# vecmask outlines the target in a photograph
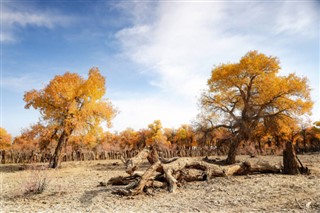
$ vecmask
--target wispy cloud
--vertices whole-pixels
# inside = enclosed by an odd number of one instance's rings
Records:
[[[2,28],[0,40],[4,43],[12,43],[16,42],[19,38],[18,33],[19,35],[19,30],[29,26],[43,27],[51,29],[57,26],[67,26],[72,22],[72,18],[66,15],[63,15],[56,11],[50,10],[40,10],[32,6],[32,4],[19,4],[12,2],[2,2],[1,19]]]
[[[43,87],[43,83],[40,83],[44,81],[42,81],[38,78],[37,77],[25,74],[21,74],[23,75],[15,76],[2,76],[1,82],[0,87],[1,85],[1,89],[4,89],[8,91],[12,91],[13,92],[22,94],[24,92],[33,89],[39,89]]]
[[[275,31],[279,33],[286,33],[294,35],[301,35],[305,37],[319,37],[319,23],[320,19],[319,12],[319,7],[320,7],[319,3],[315,1],[313,2],[301,2],[301,3],[286,1],[278,8],[279,12],[276,18]],[[318,22],[318,29],[316,26]]]
[[[209,71],[212,64],[211,60],[207,60],[209,47],[206,42],[217,33],[213,30],[207,30],[211,26],[216,22],[218,22],[221,15],[221,8],[214,5],[210,5],[206,8],[199,4],[184,4],[178,5],[174,3],[160,3],[156,8],[148,9],[155,11],[155,17],[150,17],[150,20],[140,21],[136,20],[134,26],[122,30],[117,33],[117,37],[121,42],[125,51],[125,54],[135,62],[141,64],[146,70],[157,73],[159,77],[150,83],[157,85],[166,90],[173,90],[177,93],[194,97],[205,82],[202,69]]]
[[[156,120],[160,119],[164,127],[172,127],[177,128],[182,124],[186,124],[190,123],[192,118],[196,116],[197,110],[196,106],[188,104],[188,102],[184,102],[180,100],[174,100],[169,97],[164,97],[160,95],[154,95],[151,97],[139,96],[119,99],[115,99],[111,100],[114,105],[121,111],[114,120],[112,130],[122,130],[130,127],[137,130],[148,127],[146,126]],[[181,108],[181,105],[184,105],[184,108]]]
[[[319,18],[318,14],[319,8],[316,2],[254,2],[172,2],[160,1],[155,4],[136,2],[122,5],[121,10],[132,18],[132,22],[130,26],[117,32],[116,37],[121,44],[123,50],[122,54],[126,56],[135,63],[140,65],[147,72],[153,72],[156,77],[149,83],[160,88],[172,96],[178,98],[182,97],[191,99],[189,104],[195,105],[201,89],[205,88],[212,67],[221,63],[238,61],[247,51],[256,49],[264,53],[282,57],[289,56],[296,59],[303,57],[303,53],[297,52],[298,46],[292,47],[292,42],[296,45],[319,38]],[[140,15],[145,13],[147,16]],[[312,85],[317,84],[313,81]],[[294,48],[296,52],[292,52]]]
[[[116,35],[123,47],[124,53],[133,61],[140,64],[150,71],[157,73],[159,78],[154,80],[152,84],[181,94],[195,96],[203,86],[213,65],[220,63],[222,58],[225,62],[237,59],[249,50],[259,47],[267,49],[262,42],[268,37],[276,36],[278,34],[298,34],[304,36],[316,35],[315,25],[317,20],[316,9],[312,8],[312,4],[288,3],[265,3],[259,4],[255,2],[245,3],[198,2],[180,3],[160,2],[156,5],[146,5],[142,2],[138,2],[128,10],[130,14],[135,13],[141,14],[141,9],[149,6],[148,11],[154,12],[150,19],[144,19],[139,16],[131,16],[134,18],[132,26],[121,30]],[[267,48],[272,49],[272,44]],[[270,9],[273,9],[272,16]],[[138,8],[136,12],[133,8]]]

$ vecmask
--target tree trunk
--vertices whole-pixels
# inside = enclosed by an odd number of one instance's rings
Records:
[[[57,168],[61,166],[61,153],[63,145],[66,141],[67,139],[67,135],[66,131],[63,131],[59,139],[57,146],[53,155],[51,159],[49,164],[49,168]]]
[[[306,131],[304,128],[303,133],[303,140],[304,148],[304,152],[308,151],[307,150],[307,144],[306,135]]]
[[[236,156],[239,144],[240,144],[240,140],[238,139],[234,139],[236,140],[232,140],[232,142],[231,142],[229,150],[227,159],[226,160],[226,164],[231,165],[231,164],[235,164],[236,162]]]
[[[2,150],[1,153],[1,164],[5,164],[6,162],[6,154],[5,150]]]
[[[283,159],[284,171],[282,171],[286,174],[290,174],[293,175],[300,174],[299,167],[299,166],[292,142],[288,141],[287,143],[286,141],[286,147],[284,151],[283,152]]]
[[[261,143],[261,139],[259,136],[258,141],[258,146],[260,154],[259,152],[260,155],[263,153]]]

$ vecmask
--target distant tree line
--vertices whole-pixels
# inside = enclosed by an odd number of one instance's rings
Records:
[[[213,155],[227,155],[230,145],[230,137],[233,133],[223,129],[211,129],[205,128],[198,123],[191,125],[182,125],[178,129],[170,128],[162,128],[161,123],[158,119],[148,126],[148,128],[136,131],[129,128],[121,132],[115,133],[108,132],[108,131],[93,135],[87,135],[82,137],[76,136],[71,136],[67,144],[62,147],[62,153],[87,153],[92,152],[96,153],[109,152],[138,151],[148,145],[157,145],[159,150],[175,150],[178,156],[180,151],[200,149],[207,150],[206,154],[209,153]],[[281,154],[286,141],[292,140],[298,153],[320,151],[320,129],[316,126],[298,128],[288,134],[284,132],[276,132],[273,134],[265,134],[265,132],[257,132],[252,141],[248,141],[240,145],[238,152],[239,154],[260,155],[266,155]],[[57,144],[56,140],[50,138],[50,130],[36,123],[28,129],[22,131],[22,134],[12,139],[10,135],[1,127],[1,150],[12,151],[16,153],[53,153]],[[120,158],[115,155],[108,158]],[[92,157],[86,157],[86,159],[92,159]]]
[[[123,131],[112,133],[108,131],[104,131],[101,125],[104,121],[110,127],[112,119],[119,113],[109,100],[105,98],[106,90],[106,81],[97,68],[93,68],[89,71],[87,80],[75,73],[67,73],[55,76],[43,89],[27,91],[24,96],[25,107],[39,110],[41,114],[41,120],[37,123],[22,131],[20,135],[12,139],[5,129],[1,127],[0,150],[32,151],[42,153],[51,153],[50,167],[55,168],[59,166],[61,161],[61,153],[70,153],[80,151],[115,151],[140,150],[149,145],[156,146],[158,150],[190,150],[194,149],[215,150],[215,154],[228,155],[226,162],[230,164],[235,163],[237,154],[281,154],[286,142],[290,141],[298,152],[315,151],[319,150],[320,144],[320,122],[313,124],[301,121],[301,116],[309,115],[313,105],[307,79],[291,74],[284,76],[279,75],[280,66],[279,60],[275,57],[265,55],[256,51],[250,51],[236,63],[222,64],[214,68],[208,81],[208,89],[202,93],[200,100],[200,111],[196,120],[189,124],[182,125],[178,128],[164,128],[158,119],[144,129],[136,130],[129,128]]]

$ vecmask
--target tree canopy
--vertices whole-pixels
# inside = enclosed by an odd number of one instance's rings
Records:
[[[214,128],[226,128],[232,132],[234,137],[229,153],[227,163],[235,163],[235,158],[236,150],[241,141],[245,141],[249,140],[254,130],[259,123],[263,123],[265,127],[277,125],[283,128],[300,115],[310,112],[313,104],[310,97],[310,90],[307,79],[299,77],[292,73],[286,76],[279,75],[280,66],[278,58],[270,56],[254,51],[250,51],[237,63],[232,63],[222,64],[214,68],[208,81],[208,89],[203,94],[201,98],[201,106],[207,118],[214,124]]]
[[[25,106],[27,109],[31,107],[40,111],[43,122],[50,126],[55,128],[54,134],[59,135],[58,145],[55,154],[57,155],[54,163],[52,163],[52,167],[58,166],[58,160],[61,150],[62,144],[66,142],[71,135],[86,135],[93,132],[100,127],[101,122],[106,121],[108,128],[111,124],[111,120],[117,114],[111,103],[104,96],[106,92],[105,79],[97,68],[93,68],[89,70],[88,79],[82,78],[79,74],[66,72],[64,75],[56,75],[45,88],[40,90],[33,90],[26,92],[24,96]]]
[[[0,150],[3,149],[8,149],[11,145],[12,136],[7,132],[4,128],[0,127]]]

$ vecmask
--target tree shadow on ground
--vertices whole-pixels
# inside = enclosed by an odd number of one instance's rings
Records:
[[[91,205],[93,203],[93,199],[97,196],[102,193],[110,192],[112,190],[108,188],[101,188],[99,189],[98,189],[86,191],[84,193],[81,197],[79,201],[80,201],[82,205],[87,206]]]
[[[26,170],[26,165],[22,165],[16,164],[18,165],[0,165],[0,173],[14,173],[20,171]]]
[[[115,171],[119,170],[120,171],[124,171],[125,169],[124,170],[124,165],[121,163],[115,162],[117,163],[98,163],[94,165],[92,165],[92,169],[99,171],[111,171],[109,170]]]
[[[208,156],[205,157],[201,159],[206,162],[211,164],[215,164],[221,166],[223,166],[228,165],[225,159],[223,160],[219,158],[211,159],[208,158]],[[237,161],[238,164],[240,161]]]
[[[125,171],[125,165],[123,163],[117,162],[115,163],[98,163],[92,166],[93,169],[99,171],[111,171],[109,170],[116,171]],[[149,168],[150,164],[148,162],[144,162],[140,164],[139,165],[139,169],[145,169]]]

